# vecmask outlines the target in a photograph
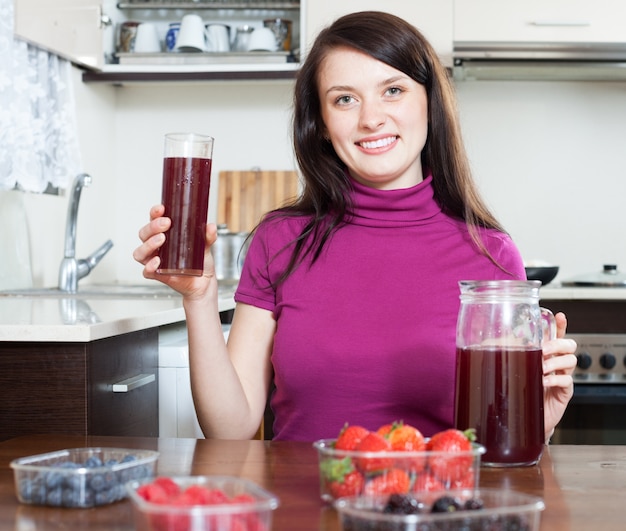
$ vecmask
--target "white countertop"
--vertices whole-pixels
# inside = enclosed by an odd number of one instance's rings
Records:
[[[143,296],[114,298],[114,296],[101,297],[87,293],[83,296],[67,298],[35,296],[0,296],[0,342],[18,341],[35,342],[87,342],[145,329],[183,322],[185,318],[181,297],[177,295],[163,296],[161,292],[155,297]],[[540,299],[545,300],[626,300],[626,288],[563,287],[556,282],[540,289]],[[220,312],[234,308],[234,289],[222,292],[219,301]]]
[[[87,294],[80,297],[75,296],[70,298],[33,296],[0,296],[0,342],[18,341],[23,342],[87,342],[132,332],[185,321],[182,298],[178,295],[151,297],[146,296],[121,298],[100,297]],[[234,308],[233,289],[220,294],[219,303],[219,311],[225,311]]]
[[[626,287],[566,287],[562,286],[558,283],[554,283],[540,288],[540,299],[553,300],[562,299],[575,300],[626,300]]]

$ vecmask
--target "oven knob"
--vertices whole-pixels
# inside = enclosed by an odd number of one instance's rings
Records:
[[[584,353],[584,352],[577,355],[577,367],[581,369],[589,369],[592,363],[592,358],[588,353]]]
[[[614,355],[610,353],[605,353],[600,356],[600,360],[599,361],[602,368],[607,369],[612,369],[615,367],[616,363],[616,359]]]

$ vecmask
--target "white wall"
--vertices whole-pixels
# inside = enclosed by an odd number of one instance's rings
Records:
[[[561,266],[557,281],[583,273],[600,271],[604,263],[614,263],[626,270],[626,166],[624,157],[626,141],[626,83],[556,82],[476,82],[459,82],[457,89],[464,134],[475,175],[488,202],[519,246],[525,259],[543,259]]]
[[[626,84],[571,82],[475,82],[463,82],[457,85],[463,130],[474,172],[488,202],[515,239],[526,259],[545,259],[561,266],[560,278],[600,270],[603,263],[616,263],[626,271],[626,247],[622,243],[626,231],[625,210],[622,205],[626,192],[623,147],[626,142]],[[214,177],[222,170],[248,169],[257,166],[266,169],[290,169],[294,167],[290,136],[292,82],[165,84],[116,86],[83,83],[77,70],[76,85],[79,125],[85,170],[93,175],[93,185],[83,191],[79,215],[77,256],[85,256],[110,237],[116,246],[90,276],[89,281],[142,282],[141,269],[130,256],[138,243],[137,230],[147,220],[149,207],[160,200],[162,136],[168,131],[191,130],[215,136]],[[27,196],[32,242],[35,280],[36,285],[55,285],[62,253],[67,197]],[[212,190],[209,218],[214,221],[216,190]]]

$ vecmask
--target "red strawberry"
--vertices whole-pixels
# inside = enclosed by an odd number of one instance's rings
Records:
[[[468,430],[464,432],[456,429],[448,429],[434,435],[427,443],[427,450],[438,453],[429,458],[429,463],[430,469],[441,481],[445,482],[448,486],[462,480],[472,469],[474,462],[474,457],[471,453],[472,447],[472,441],[474,437],[474,430]],[[465,455],[456,457],[441,454],[454,454],[456,453],[464,453]]]
[[[412,490],[414,492],[425,492],[440,491],[445,490],[445,485],[429,472],[425,471],[417,476],[413,485]]]
[[[361,494],[364,484],[364,480],[363,475],[359,472],[355,470],[343,476],[342,481],[334,481],[329,484],[329,490],[333,498],[337,498]]]
[[[382,436],[387,438],[389,434],[392,430],[397,424],[396,420],[392,423],[383,425],[376,430],[377,433]]]
[[[389,470],[382,474],[375,477],[365,484],[364,494],[369,496],[377,494],[392,494],[396,493],[400,494],[404,494],[409,491],[410,483],[410,479],[407,473],[403,470],[395,468]]]
[[[361,473],[355,469],[351,458],[347,457],[342,459],[334,459],[323,461],[320,465],[320,469],[322,477],[331,496],[335,498],[360,494],[364,484],[364,479]]]
[[[342,429],[335,443],[334,448],[338,450],[346,450],[350,451],[355,450],[357,446],[365,436],[369,434],[369,430],[359,425],[350,425],[346,424]]]
[[[425,452],[426,447],[426,442],[421,432],[412,426],[400,423],[395,426],[390,432],[388,438],[393,451]],[[426,464],[426,456],[423,454],[418,456],[407,458],[406,468],[414,472],[419,472],[423,470]]]
[[[426,443],[424,437],[418,429],[406,424],[399,424],[389,432],[388,438],[393,451],[424,451],[426,448]]]
[[[380,452],[387,452],[391,451],[391,445],[384,437],[375,432],[371,432],[365,436],[357,446],[355,451],[362,452],[369,452],[373,453]],[[379,472],[388,468],[392,465],[392,459],[388,457],[384,457],[378,458],[369,456],[367,457],[360,457],[356,459],[356,465],[358,469],[365,473]]]

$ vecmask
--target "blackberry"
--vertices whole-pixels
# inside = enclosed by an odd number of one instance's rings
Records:
[[[462,509],[462,503],[458,498],[450,496],[442,496],[436,500],[433,504],[431,508],[431,513],[449,513],[458,511]]]
[[[418,514],[422,512],[424,508],[423,504],[411,496],[400,494],[391,494],[383,510],[384,513],[391,514],[404,514],[402,515]]]
[[[466,501],[463,507],[466,510],[470,510],[470,511],[483,509],[484,505],[482,500],[477,498],[471,498],[467,500]]]

